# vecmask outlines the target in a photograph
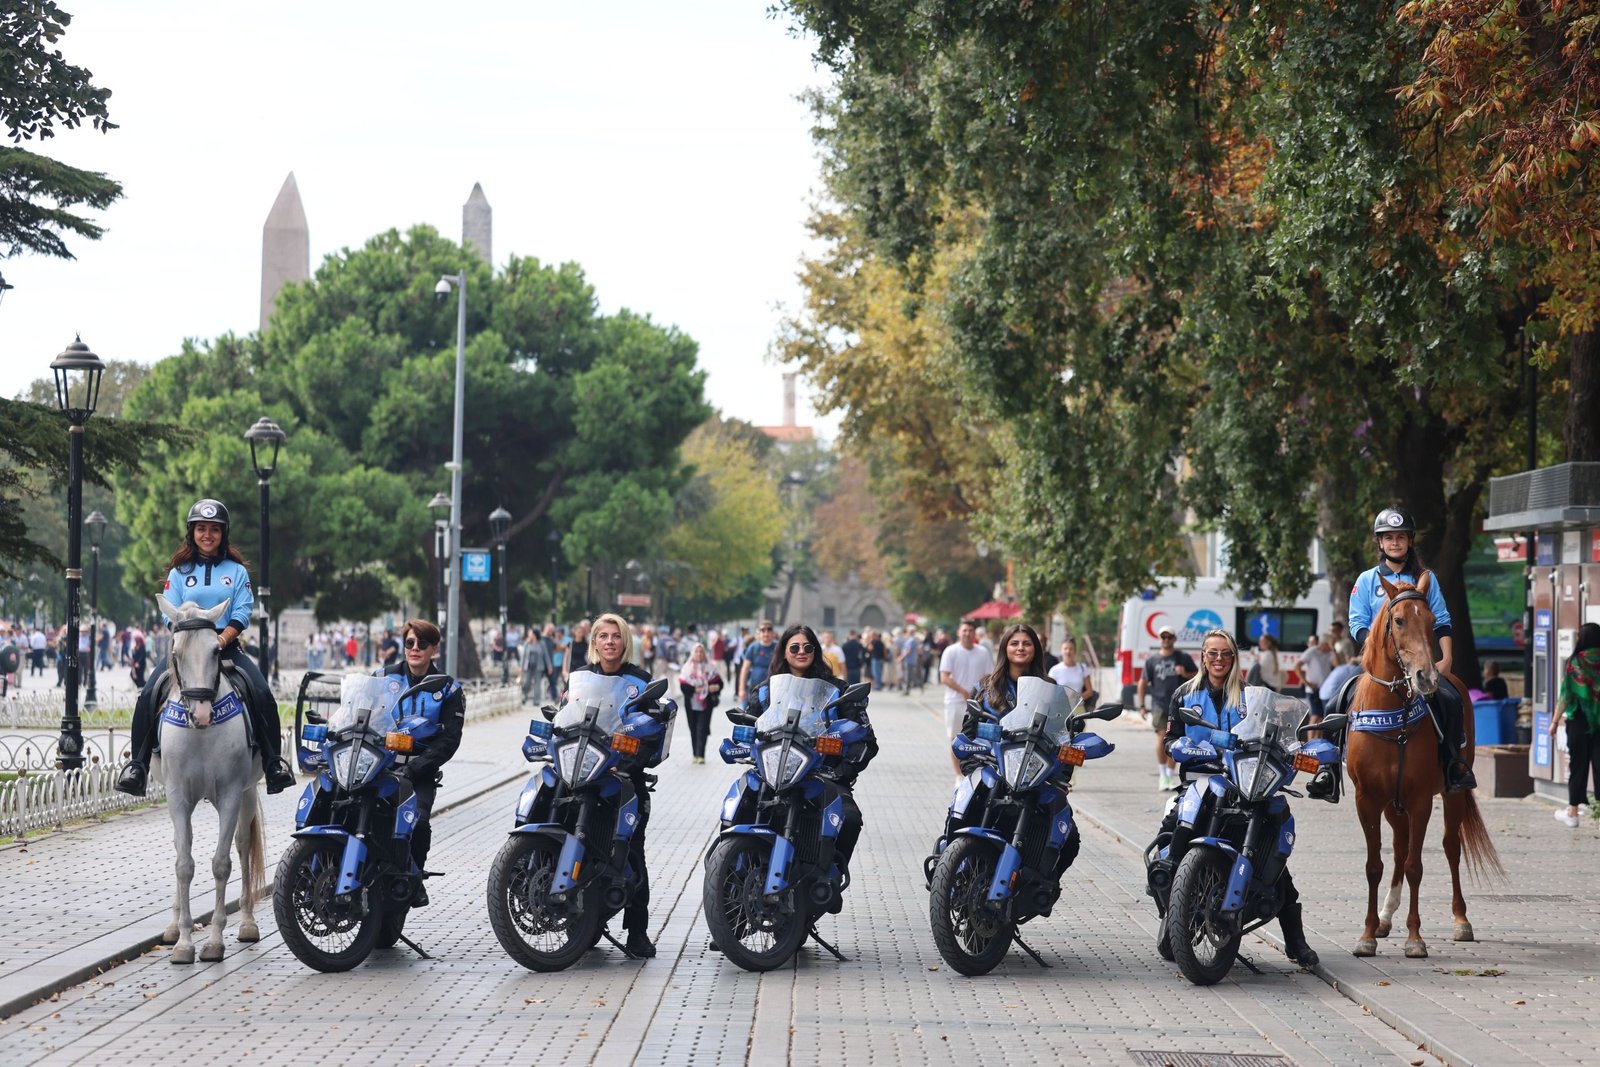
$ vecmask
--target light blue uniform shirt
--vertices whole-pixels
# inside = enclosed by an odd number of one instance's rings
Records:
[[[187,565],[188,571],[176,568],[169,571],[163,593],[168,601],[176,607],[185,603],[193,603],[204,609],[211,609],[224,602],[231,604],[229,609],[217,624],[219,633],[231,623],[242,633],[248,629],[253,611],[254,599],[248,571],[244,566],[230,559],[215,562],[197,560]]]
[[[1350,635],[1361,645],[1383,606],[1387,596],[1379,580],[1380,576],[1388,578],[1391,583],[1404,582],[1414,585],[1420,581],[1420,575],[1414,576],[1408,573],[1392,574],[1385,564],[1381,563],[1371,569],[1362,573],[1353,586],[1349,599],[1348,622]],[[1451,632],[1451,617],[1443,599],[1437,576],[1431,576],[1426,596],[1429,609],[1435,618],[1435,635],[1439,637],[1449,636]]]

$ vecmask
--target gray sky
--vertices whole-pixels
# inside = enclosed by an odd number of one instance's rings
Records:
[[[462,206],[475,182],[481,182],[493,208],[496,265],[512,254],[581,263],[606,312],[627,307],[683,329],[698,341],[711,401],[730,415],[765,424],[781,419],[781,370],[766,358],[784,305],[798,304],[797,263],[807,246],[803,225],[819,172],[808,112],[796,95],[827,80],[785,20],[768,18],[764,0],[546,2],[364,0],[207,3],[193,0],[59,0],[73,18],[60,48],[110,90],[114,132],[71,131],[32,146],[75,165],[106,172],[124,184],[125,198],[100,217],[108,232],[99,242],[71,241],[76,262],[23,256],[0,264],[13,289],[0,306],[0,395],[16,396],[78,332],[100,356],[152,361],[177,351],[183,338],[252,332],[258,325],[261,226],[287,173],[295,172],[308,219],[313,271],[325,256],[389,228],[427,222],[459,241]],[[810,421],[802,382],[800,422]]]

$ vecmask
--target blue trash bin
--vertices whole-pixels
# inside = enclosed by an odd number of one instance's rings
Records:
[[[1516,736],[1515,723],[1517,710],[1520,703],[1520,698],[1510,698],[1503,700],[1486,700],[1475,703],[1473,709],[1476,746],[1513,744]]]

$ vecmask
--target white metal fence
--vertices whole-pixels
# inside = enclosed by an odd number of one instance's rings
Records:
[[[85,767],[76,771],[58,770],[55,734],[0,735],[0,773],[13,772],[16,777],[0,782],[0,839],[22,836],[34,831],[59,828],[72,821],[97,817],[165,798],[164,788],[152,778],[146,798],[137,798],[115,791],[114,784],[127,755],[128,733],[126,728],[91,732],[85,724]],[[522,706],[518,688],[467,682],[466,714],[469,722],[515,712]],[[284,753],[294,752],[292,697],[285,723]],[[42,725],[59,726],[59,709],[55,720]]]

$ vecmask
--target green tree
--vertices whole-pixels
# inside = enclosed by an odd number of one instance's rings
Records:
[[[87,122],[100,131],[115,129],[106,106],[111,91],[94,86],[89,70],[68,64],[56,47],[72,18],[50,0],[7,4],[0,11],[0,37],[7,43],[0,53],[0,116],[14,145],[0,148],[0,241],[7,257],[26,252],[73,259],[62,234],[69,233],[92,241],[100,238],[103,228],[77,212],[80,206],[102,210],[122,195],[121,185],[103,174],[74,167],[15,145],[21,141],[52,138],[58,125],[70,129]]]

